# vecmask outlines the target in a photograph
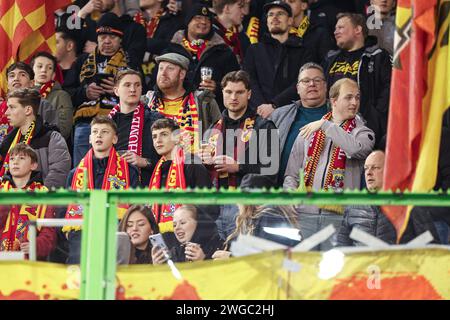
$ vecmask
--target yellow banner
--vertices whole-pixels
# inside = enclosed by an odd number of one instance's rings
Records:
[[[444,248],[435,247],[426,249],[392,250],[355,252],[345,252],[334,250],[324,254],[317,252],[296,253],[288,255],[280,251],[220,261],[176,264],[183,278],[182,282],[176,279],[167,265],[157,266],[145,265],[123,266],[118,268],[116,299],[173,299],[218,300],[317,299],[330,300],[349,299],[430,299],[435,300],[450,299],[450,250]],[[78,266],[69,266],[39,262],[0,262],[0,299],[78,299],[80,275]]]

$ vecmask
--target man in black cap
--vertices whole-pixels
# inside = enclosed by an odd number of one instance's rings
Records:
[[[205,4],[195,4],[187,14],[185,21],[187,28],[176,33],[171,41],[182,46],[183,51],[192,58],[187,76],[187,80],[191,82],[195,87],[204,90],[208,90],[215,93],[221,110],[223,110],[222,95],[218,84],[226,73],[232,71],[239,70],[240,67],[235,55],[219,35],[215,34],[212,25],[213,14]],[[201,71],[202,67],[208,67],[212,69],[212,79],[201,79]]]
[[[123,50],[121,44],[123,33],[122,25],[118,16],[113,13],[104,13],[98,22],[97,35],[98,45],[94,52],[90,54],[84,54],[79,57],[71,70],[67,75],[65,83],[66,90],[70,93],[74,109],[74,155],[73,153],[74,167],[81,160],[89,149],[90,122],[96,115],[108,115],[111,109],[119,102],[113,91],[114,85],[114,77],[120,71],[129,68],[136,68],[140,66],[129,64],[128,54]]]
[[[128,53],[131,64],[140,66],[142,63],[146,49],[146,41],[145,28],[141,25],[133,21],[132,17],[127,14],[122,14],[123,5],[116,0],[89,0],[78,13],[78,17],[81,18],[81,35],[81,43],[84,53],[92,53],[95,48],[97,37],[96,29],[98,28],[99,19],[106,13],[113,13],[120,17],[120,21],[123,29],[122,44],[124,51]]]
[[[296,89],[297,78],[300,67],[304,64],[313,60],[313,55],[309,49],[305,48],[301,39],[294,35],[289,35],[289,31],[293,23],[291,7],[287,3],[280,1],[275,1],[264,5],[264,11],[266,16],[269,33],[264,35],[261,42],[251,45],[247,51],[243,67],[250,75],[251,83],[252,96],[250,100],[250,107],[256,110],[259,115],[266,119],[277,108],[288,104],[295,100],[298,100],[298,95]]]

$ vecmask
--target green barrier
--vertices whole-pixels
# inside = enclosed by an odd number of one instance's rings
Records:
[[[110,300],[115,299],[116,253],[117,203],[142,204],[162,203],[167,202],[189,204],[222,204],[273,205],[398,205],[433,206],[450,206],[450,196],[444,192],[416,193],[407,192],[401,193],[384,192],[372,193],[365,191],[346,191],[341,193],[325,192],[315,192],[311,193],[298,191],[288,192],[279,190],[261,191],[246,191],[238,190],[217,192],[205,189],[194,190],[176,190],[172,191],[156,190],[151,191],[142,189],[119,191],[106,191],[100,190],[75,192],[61,189],[56,191],[45,192],[41,191],[33,192],[14,191],[6,193],[0,192],[0,205],[28,203],[29,204],[66,205],[70,203],[77,203],[83,205],[84,209],[81,266],[81,299]]]

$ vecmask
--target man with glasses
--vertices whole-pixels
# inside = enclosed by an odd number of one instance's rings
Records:
[[[287,3],[280,1],[275,1],[264,5],[264,11],[267,17],[267,25],[269,33],[264,35],[261,42],[251,45],[247,51],[243,65],[243,69],[250,74],[252,95],[250,101],[250,107],[256,110],[259,115],[266,119],[277,108],[288,104],[298,99],[296,87],[298,72],[301,66],[307,62],[314,60],[311,51],[303,46],[301,39],[294,35],[289,35],[289,31],[293,23],[291,7]]]
[[[269,118],[274,122],[279,131],[281,156],[280,161],[280,168],[278,178],[278,182],[280,186],[282,185],[285,171],[294,142],[298,135],[301,128],[311,122],[321,119],[328,112],[328,105],[326,99],[326,85],[324,73],[322,67],[315,63],[310,62],[302,66],[299,73],[297,87],[297,92],[301,99],[288,105],[276,109]]]
[[[361,118],[357,115],[360,103],[360,93],[357,83],[353,80],[346,78],[336,81],[329,91],[331,111],[327,113],[319,120],[311,122],[300,129],[300,133],[296,139],[287,165],[283,187],[287,189],[304,189],[308,191],[329,190],[340,192],[346,189],[359,189],[361,184],[362,169],[364,161],[372,150],[375,141],[373,131],[365,126]],[[299,216],[303,236],[307,238],[331,223],[339,230],[342,219],[343,208],[339,206],[303,206],[298,206]],[[327,250],[336,244],[333,238],[319,245],[320,250]],[[304,179],[300,178],[302,172]]]

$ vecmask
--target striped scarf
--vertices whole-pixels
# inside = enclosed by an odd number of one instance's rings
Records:
[[[160,9],[156,14],[155,16],[150,19],[151,20],[147,22],[142,12],[138,12],[134,15],[133,20],[137,23],[141,24],[146,30],[147,38],[153,38],[156,31],[158,27],[160,20],[161,17],[164,12],[164,9]]]
[[[4,229],[0,236],[0,251],[20,251],[20,243],[24,242],[28,242],[29,221],[44,218],[47,209],[46,205],[29,206],[25,204],[21,205],[12,205],[8,215]],[[48,189],[44,185],[39,182],[34,182],[22,189],[27,191],[42,190],[47,191]],[[9,181],[3,181],[0,186],[0,190],[3,192],[7,192],[14,188]],[[40,231],[41,227],[37,227],[38,231]]]
[[[172,161],[167,176],[165,187],[166,190],[175,189],[186,189],[186,183],[184,171],[184,165],[185,161],[183,148],[177,147],[175,157]],[[152,209],[159,227],[160,233],[169,232],[173,232],[173,214],[176,209],[182,205],[178,204],[153,204]],[[156,166],[150,180],[149,188],[150,190],[161,189],[161,179],[162,175],[161,170],[161,166],[167,160],[163,157],[161,157]]]
[[[198,107],[196,104],[194,93],[190,92],[187,96],[184,97],[182,101],[179,105],[179,109],[176,115],[167,113],[165,107],[164,101],[169,101],[163,99],[157,98],[155,94],[149,103],[149,107],[151,111],[154,111],[159,113],[165,117],[175,120],[182,130],[182,134],[185,134],[185,139],[182,139],[182,143],[186,140],[190,140],[190,151],[195,152],[199,145],[199,118]]]
[[[127,190],[130,186],[129,168],[127,161],[118,155],[114,147],[112,147],[109,154],[107,167],[105,171],[101,189],[104,190]],[[93,157],[94,153],[92,147],[80,162],[74,173],[71,184],[71,190],[82,190],[86,188],[88,190],[94,190],[94,178]],[[70,204],[66,212],[65,219],[81,219],[83,215],[83,206],[76,204]],[[123,215],[128,207],[127,205],[119,204],[118,207],[118,212],[119,220]],[[81,227],[70,227],[65,226],[61,231],[66,232],[73,230],[81,230]]]
[[[10,146],[3,162],[2,166],[0,170],[0,178],[4,176],[4,174],[8,172],[9,168],[10,151],[14,148],[16,144],[22,141],[26,144],[29,145],[34,133],[36,124],[34,120],[27,130],[27,132],[26,133],[22,140],[22,135],[20,128],[18,129],[14,139],[13,140]]]
[[[233,158],[237,162],[240,153],[246,150],[251,137],[254,131],[254,127],[256,116],[248,117],[240,123],[240,129],[242,132],[239,139],[237,139],[234,145]],[[224,141],[226,130],[223,118],[221,118],[213,127],[213,134],[209,137],[208,142],[213,148],[211,155],[212,157],[225,154],[224,145]],[[218,190],[221,188],[220,181],[222,179],[228,179],[228,189],[234,189],[238,187],[236,174],[230,174],[226,172],[219,174],[214,168],[210,168],[210,173],[214,187]]]
[[[199,40],[195,40],[191,42],[184,37],[183,36],[182,43],[183,47],[191,53],[191,54],[196,56],[199,61],[201,57],[207,46],[208,41],[206,40],[201,39]]]
[[[331,153],[330,154],[331,157],[327,169],[323,189],[327,191],[330,187],[333,189],[344,189],[344,183],[346,160],[346,156],[339,146],[333,144]],[[307,160],[304,173],[304,178],[305,186],[308,191],[312,189],[317,168],[322,152],[324,151],[326,136],[323,130],[319,130],[314,133],[307,152]],[[346,121],[340,126],[349,134],[356,126],[355,118]],[[332,111],[323,116],[323,119],[330,120],[332,116]]]
[[[49,95],[53,88],[55,84],[55,81],[53,80],[50,81],[42,85],[41,86],[39,91],[42,98],[45,99],[46,99],[48,95]]]
[[[289,32],[291,34],[293,34],[299,37],[299,38],[303,38],[304,35],[310,25],[310,21],[308,17],[309,16],[305,16],[300,24],[297,28],[292,26]]]

